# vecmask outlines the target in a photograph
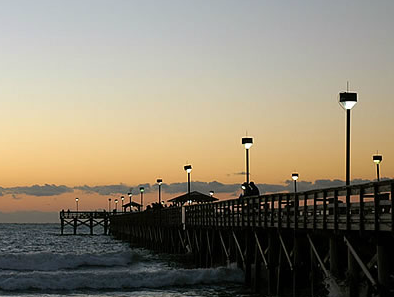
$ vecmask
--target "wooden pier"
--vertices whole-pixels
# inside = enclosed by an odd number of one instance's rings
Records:
[[[330,285],[330,289],[338,296],[394,296],[394,258],[391,254],[394,250],[393,230],[394,206],[394,180],[350,186],[315,190],[297,193],[283,193],[255,196],[203,204],[147,210],[143,212],[125,213],[110,217],[111,233],[119,239],[160,252],[189,254],[194,261],[197,267],[213,267],[236,262],[245,272],[245,284],[264,295],[275,296],[323,296],[325,289],[324,283]]]
[[[110,213],[103,211],[78,211],[80,212],[72,211],[61,211],[60,213],[61,231],[61,235],[64,235],[64,230],[67,225],[72,226],[73,230],[73,234],[75,235],[77,234],[77,230],[79,226],[87,226],[90,230],[90,235],[94,235],[94,227],[98,226],[102,226],[104,235],[109,234],[110,220]]]

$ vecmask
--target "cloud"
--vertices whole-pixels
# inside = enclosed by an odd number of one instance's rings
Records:
[[[134,195],[139,194],[139,188],[144,187],[146,193],[157,191],[158,185],[148,183],[131,186],[124,184],[113,185],[91,186],[86,185],[82,186],[69,187],[62,185],[54,185],[46,184],[41,186],[37,185],[22,187],[16,187],[4,188],[0,187],[0,196],[7,194],[12,195],[12,199],[21,199],[18,195],[24,194],[31,196],[55,196],[66,193],[71,193],[75,190],[79,190],[88,193],[94,193],[105,196],[105,195],[126,194],[133,188],[132,192]],[[235,197],[240,190],[241,182],[234,184],[224,184],[217,181],[208,182],[194,181],[191,184],[191,190],[208,194],[211,190],[217,193],[229,193]],[[346,183],[342,180],[336,179],[318,179],[313,182],[300,180],[296,182],[298,191],[306,191],[310,190],[343,186]],[[293,180],[287,180],[282,184],[267,184],[263,183],[255,185],[259,188],[261,194],[283,192],[292,192],[294,188]],[[182,193],[187,192],[187,182],[180,183],[162,184],[162,191],[171,194]],[[366,179],[355,179],[350,183],[357,184],[372,182]]]
[[[38,185],[37,185],[22,187],[16,187],[4,188],[3,191],[4,194],[24,194],[32,196],[52,196],[59,195],[65,193],[73,192],[73,189],[69,187],[62,185],[59,186],[46,184],[42,186]]]
[[[74,187],[74,189],[79,190],[90,193],[96,193],[102,195],[109,195],[121,193],[126,193],[129,191],[130,187],[126,185],[122,184],[118,184],[120,185],[112,185],[94,186],[90,186],[86,185],[82,186],[78,186]]]
[[[234,175],[246,175],[246,172],[242,171],[243,172],[238,172],[231,174]]]

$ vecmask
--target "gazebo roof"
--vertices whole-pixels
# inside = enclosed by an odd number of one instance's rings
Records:
[[[205,194],[201,193],[197,191],[194,191],[190,193],[190,195],[187,193],[177,197],[168,200],[168,202],[177,203],[181,203],[181,204],[185,203],[189,201],[200,203],[203,203],[217,201],[218,199]]]
[[[124,203],[123,208],[124,208],[130,207],[131,204],[131,207],[136,207],[137,207],[137,208],[141,206],[141,205],[137,203],[132,201],[133,202],[125,204]]]

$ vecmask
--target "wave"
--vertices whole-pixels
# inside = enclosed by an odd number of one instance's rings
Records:
[[[77,272],[66,271],[48,272],[40,272],[40,271],[16,273],[0,276],[0,290],[6,291],[25,290],[73,290],[84,289],[99,290],[122,289],[150,288],[171,287],[189,285],[197,285],[221,283],[243,283],[244,275],[241,269],[226,268],[201,269],[182,269],[134,272],[132,271],[118,272],[85,272],[81,271]]]
[[[34,271],[52,271],[64,269],[73,269],[81,267],[90,266],[112,267],[115,266],[126,266],[133,262],[137,262],[139,260],[135,253],[129,252],[98,254],[93,254],[89,253],[85,254],[62,254],[43,252],[45,253],[10,254],[0,255],[0,270]]]

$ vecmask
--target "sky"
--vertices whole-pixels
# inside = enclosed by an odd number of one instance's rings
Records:
[[[394,175],[394,151],[393,128],[394,100],[392,94],[394,75],[393,1],[242,1],[120,1],[51,1],[0,1],[0,197],[0,220],[11,213],[35,211],[52,212],[75,207],[75,197],[79,196],[83,209],[106,209],[108,197],[118,197],[129,188],[150,185],[145,197],[148,202],[157,198],[156,179],[161,177],[168,186],[163,195],[168,199],[186,190],[184,165],[189,163],[193,165],[192,178],[195,188],[204,191],[215,190],[219,198],[226,199],[236,196],[245,177],[245,152],[240,139],[247,134],[255,139],[250,152],[251,179],[260,186],[260,191],[289,190],[288,181],[293,171],[298,171],[306,189],[320,181],[331,181],[331,185],[345,178],[345,113],[338,103],[338,93],[346,90],[346,81],[350,83],[350,90],[358,93],[359,101],[352,111],[351,170],[352,179],[373,180],[376,174],[372,156],[378,150],[383,156],[381,175],[392,179]],[[24,221],[17,214],[14,220]],[[97,187],[111,190],[102,192]]]

